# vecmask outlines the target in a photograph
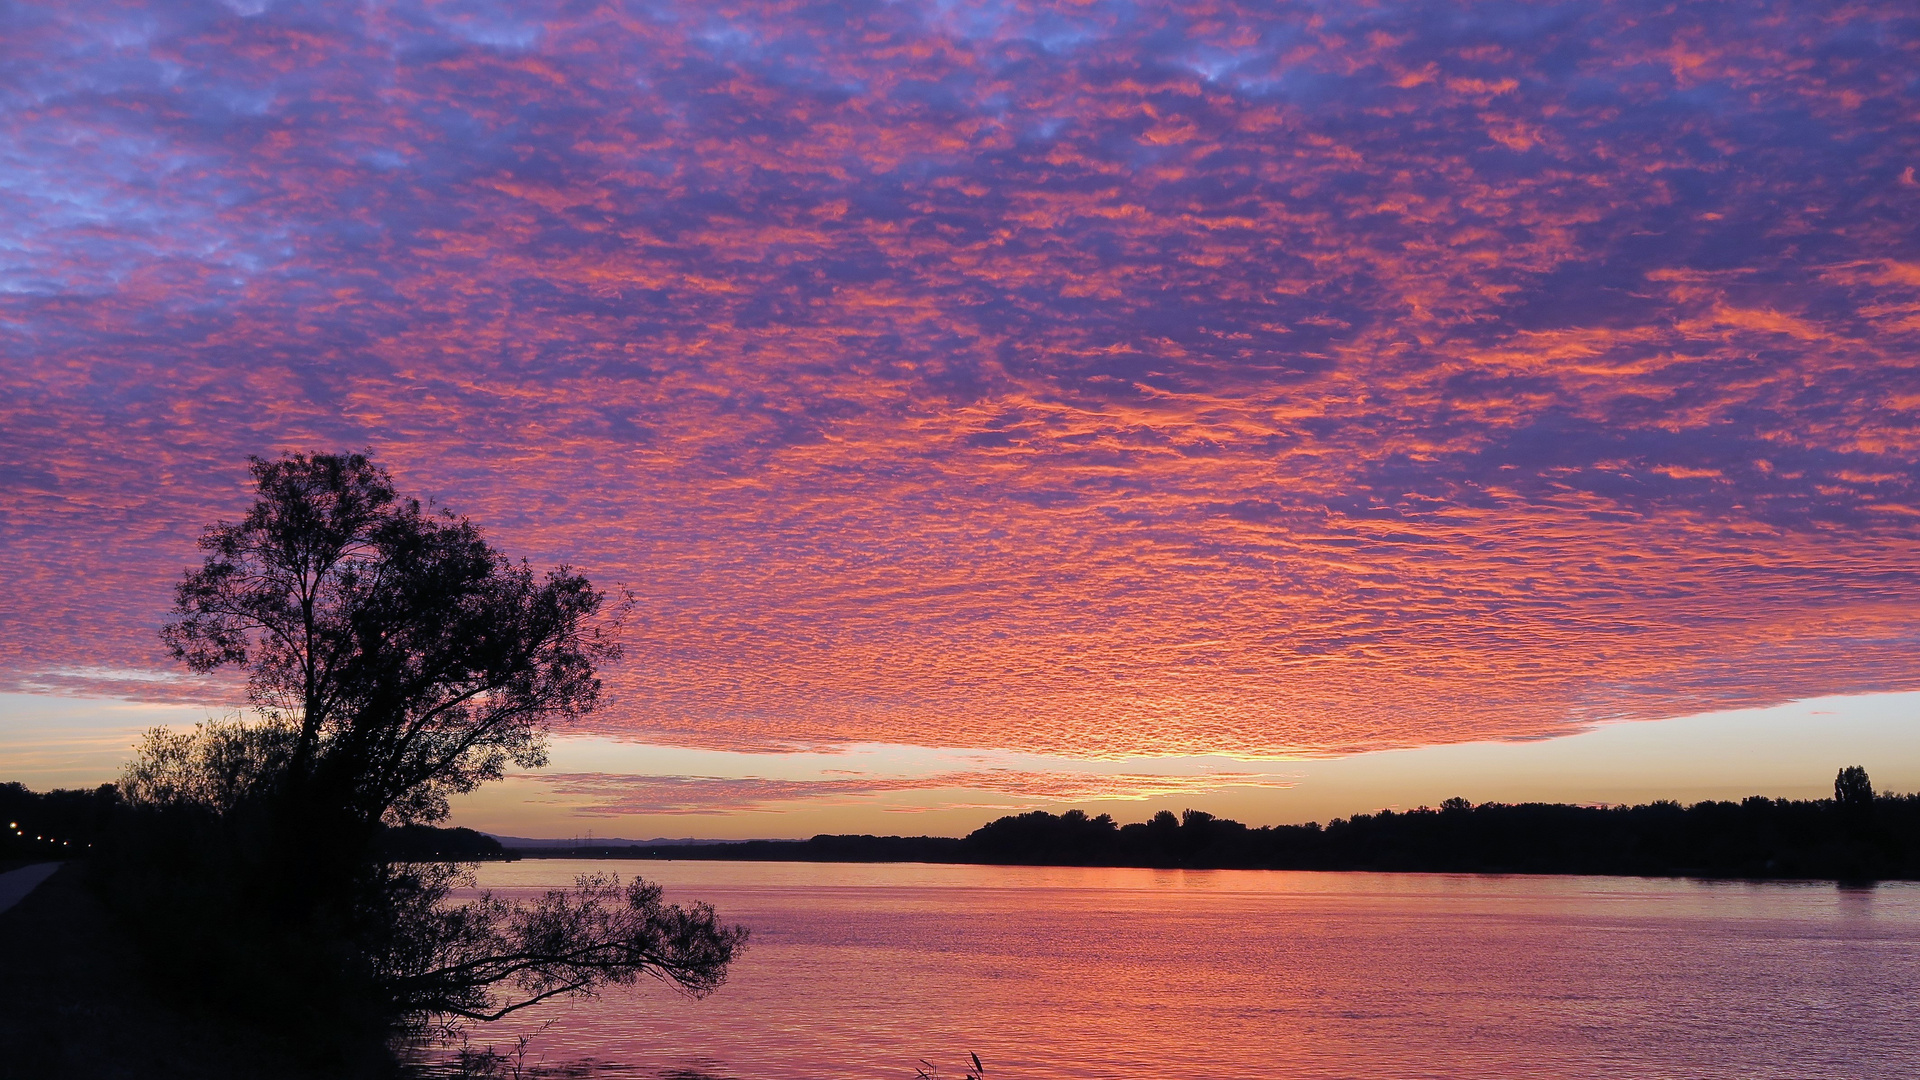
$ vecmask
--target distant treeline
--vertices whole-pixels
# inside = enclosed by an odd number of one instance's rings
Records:
[[[83,854],[109,833],[118,816],[127,813],[115,785],[108,784],[92,789],[60,789],[40,794],[16,782],[0,783],[0,820],[7,827],[0,831],[0,861],[68,859]],[[444,861],[467,862],[516,858],[492,836],[467,828],[442,828],[420,825],[383,828],[375,844],[381,856],[397,861]]]
[[[1198,811],[1160,812],[1145,823],[1119,825],[1106,814],[1033,812],[1000,818],[963,838],[829,835],[794,841],[521,850],[528,857],[620,857],[662,859],[924,862],[1218,869],[1342,870],[1860,879],[1920,879],[1920,795],[1873,795],[1863,772],[1845,771],[1835,800],[1800,801],[1752,797],[1740,802],[1656,803],[1627,807],[1447,802],[1440,807],[1361,814],[1328,823],[1254,828]]]
[[[1863,770],[1843,770],[1833,799],[1799,801],[1752,796],[1740,802],[1658,803],[1627,807],[1446,802],[1437,808],[1359,814],[1325,824],[1253,827],[1198,811],[1160,812],[1147,822],[1121,825],[1105,814],[1032,812],[998,819],[962,838],[819,834],[809,840],[510,849],[474,829],[413,826],[383,830],[378,844],[388,859],[466,861],[508,858],[609,858],[847,862],[914,862],[1226,869],[1345,870],[1867,879],[1920,879],[1920,795],[1874,794]],[[0,784],[0,814],[10,826],[0,838],[0,860],[71,857],[106,833],[120,804],[114,787],[37,794],[16,783]]]
[[[36,793],[18,782],[0,783],[0,847],[0,862],[63,860],[83,853],[109,828],[119,802],[116,789],[111,783],[97,788]]]

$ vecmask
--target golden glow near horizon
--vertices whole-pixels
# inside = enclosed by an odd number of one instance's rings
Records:
[[[1477,802],[1643,803],[1659,799],[1821,798],[1830,793],[1832,772],[1843,764],[1865,764],[1881,791],[1920,790],[1920,693],[1815,699],[1772,708],[1600,726],[1580,734],[1545,740],[1454,743],[1330,758],[1246,760],[1222,755],[1095,760],[990,750],[865,743],[817,752],[749,753],[642,744],[598,735],[556,739],[551,769],[522,773],[456,801],[454,822],[500,834],[537,837],[716,838],[803,837],[823,832],[959,835],[1003,814],[1077,807],[1131,822],[1159,810],[1195,808],[1256,825],[1319,821],[1387,807],[1405,809],[1458,796]],[[113,779],[138,733],[155,724],[189,725],[207,712],[189,707],[0,694],[0,773],[38,788],[87,787]]]
[[[0,227],[0,691],[220,706],[235,695],[169,668],[154,637],[199,527],[245,506],[245,454],[369,447],[406,488],[473,516],[511,555],[572,564],[640,601],[605,711],[572,736],[762,758],[882,744],[989,754],[944,776],[984,806],[1117,791],[1279,800],[1298,790],[1243,762],[1568,736],[1592,725],[1920,690],[1920,129],[1913,122],[1920,52],[1907,3],[1155,4],[626,5],[131,6],[89,1],[9,14],[6,41],[23,61],[0,118],[9,212]],[[554,804],[739,809],[782,790],[688,772],[637,794],[616,768],[585,759],[542,782]],[[1212,779],[1167,779],[1147,759],[1216,762]]]

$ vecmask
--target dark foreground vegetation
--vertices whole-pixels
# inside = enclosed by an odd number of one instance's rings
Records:
[[[7,825],[0,833],[0,867],[87,858],[97,843],[105,843],[128,824],[130,808],[121,799],[117,785],[107,783],[92,789],[59,789],[40,794],[16,782],[0,782],[0,817]],[[492,836],[467,828],[443,828],[423,824],[380,826],[372,846],[377,857],[393,862],[476,862],[517,858]]]
[[[1875,795],[1864,769],[1841,771],[1833,800],[1798,801],[1752,797],[1741,802],[1659,803],[1603,808],[1555,804],[1473,804],[1450,799],[1439,808],[1357,815],[1329,823],[1255,828],[1197,811],[1161,811],[1145,823],[1118,825],[1107,815],[1031,813],[1000,818],[963,838],[824,835],[803,841],[521,850],[521,856],[824,861],[910,861],[1030,865],[1646,875],[1842,879],[1920,879],[1920,795]]]
[[[116,787],[110,784],[89,790],[60,790],[39,794],[16,782],[0,783],[0,866],[0,870],[24,864],[84,857],[93,843],[108,831],[119,803]]]

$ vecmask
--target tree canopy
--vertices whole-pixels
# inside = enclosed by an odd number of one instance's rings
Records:
[[[306,800],[344,813],[364,831],[386,817],[400,824],[444,820],[448,797],[500,777],[506,765],[543,766],[548,725],[592,711],[601,694],[595,666],[618,658],[618,646],[594,620],[605,600],[585,576],[563,566],[541,576],[492,549],[472,522],[397,495],[391,476],[361,455],[297,454],[250,464],[258,496],[244,519],[210,526],[199,542],[206,560],[178,584],[174,620],[161,633],[174,656],[199,673],[235,664],[246,670],[251,701],[268,719],[292,728],[282,778]]]

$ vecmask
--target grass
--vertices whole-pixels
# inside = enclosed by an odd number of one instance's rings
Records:
[[[963,1066],[965,1070],[962,1080],[984,1080],[986,1071],[977,1053],[969,1053],[970,1067]],[[920,1068],[916,1069],[915,1080],[940,1080],[940,1076],[932,1063],[922,1059],[919,1064]]]

